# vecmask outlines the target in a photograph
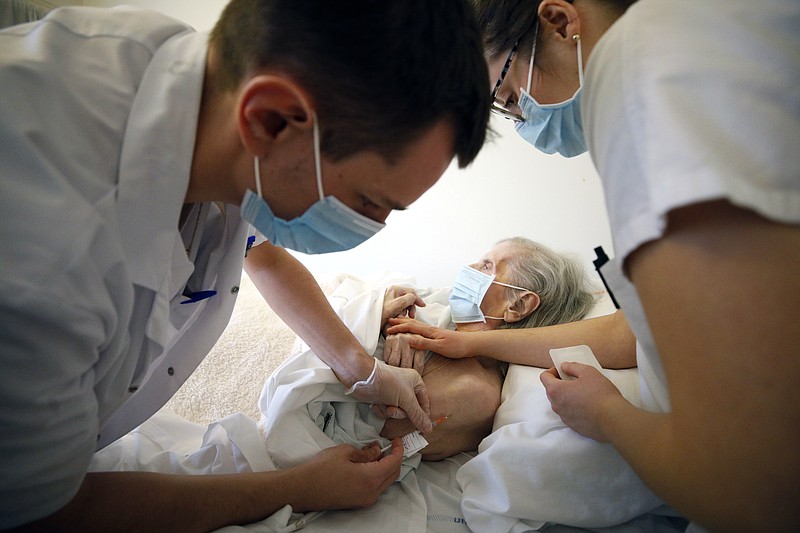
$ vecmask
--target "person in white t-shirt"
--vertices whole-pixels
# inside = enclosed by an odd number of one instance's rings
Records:
[[[572,157],[588,150],[604,184],[616,257],[603,271],[633,333],[645,411],[634,408],[593,368],[575,363],[561,366],[575,381],[560,381],[554,369],[541,377],[553,407],[568,425],[586,436],[612,443],[659,496],[700,525],[720,531],[748,530],[797,531],[800,525],[800,322],[800,52],[800,4],[793,0],[748,1],[744,0],[554,0],[497,2],[473,0],[482,26],[495,111],[514,121],[518,134],[541,151]],[[421,345],[447,354],[446,344],[457,354],[492,351],[535,350],[528,332],[487,333],[477,338],[428,333],[436,339]],[[575,334],[574,325],[555,327],[547,341]],[[633,346],[631,333],[609,335],[599,344],[605,348],[609,338],[627,338],[625,346]]]
[[[313,253],[350,249],[379,231],[390,211],[407,207],[437,180],[455,156],[462,167],[472,161],[483,144],[489,114],[488,77],[478,29],[467,0],[384,2],[297,2],[293,0],[231,0],[210,36],[154,11],[130,8],[61,8],[39,21],[10,27],[0,32],[0,354],[0,529],[186,531],[205,530],[262,519],[289,504],[297,511],[367,506],[397,477],[402,457],[399,441],[385,458],[375,445],[362,450],[347,445],[324,451],[307,465],[280,471],[216,477],[86,472],[94,452],[138,426],[167,401],[209,351],[230,319],[245,260],[251,278],[276,312],[316,350],[356,399],[399,407],[420,430],[431,430],[423,382],[416,371],[377,365],[335,314],[311,274],[283,248]],[[258,232],[268,241],[251,248]]]

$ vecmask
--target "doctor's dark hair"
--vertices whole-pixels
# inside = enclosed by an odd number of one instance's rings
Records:
[[[326,0],[231,0],[211,34],[210,45],[219,54],[221,71],[217,86],[228,91],[235,91],[254,68],[271,67],[284,73],[309,91],[320,120],[321,132],[321,149],[330,159],[339,160],[361,151],[374,151],[392,164],[412,141],[442,119],[448,120],[454,128],[455,137],[453,150],[462,168],[472,162],[484,143],[490,108],[488,71],[484,60],[481,35],[469,0],[349,0],[341,2]]]
[[[493,61],[510,51],[515,42],[520,42],[521,48],[526,49],[531,48],[540,0],[471,0],[474,7],[478,23],[483,33],[483,39],[487,60]],[[605,7],[620,16],[637,0],[587,0]],[[574,0],[565,0],[572,4]]]
[[[581,320],[594,306],[595,300],[587,273],[578,260],[568,255],[557,252],[542,244],[523,237],[514,237],[502,240],[497,243],[512,243],[516,248],[515,252],[508,262],[508,277],[504,282],[531,290],[540,296],[539,307],[526,317],[516,322],[502,324],[499,328],[527,328],[549,326]],[[506,298],[511,302],[516,302],[520,295],[518,289],[506,288]]]

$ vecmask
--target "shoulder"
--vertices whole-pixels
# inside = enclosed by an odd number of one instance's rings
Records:
[[[114,38],[134,41],[153,50],[157,49],[162,43],[176,34],[188,31],[193,31],[191,27],[179,21],[155,11],[128,6],[119,6],[114,8],[70,7],[53,10],[48,16],[31,26],[31,37],[38,36],[44,37],[50,35],[56,36],[61,33],[84,39],[101,38]]]
[[[800,81],[800,36],[790,28],[800,26],[800,5],[788,0],[772,0],[756,3],[741,0],[697,2],[686,0],[639,0],[605,33],[593,52],[587,67],[584,124],[589,148],[607,193],[611,223],[619,253],[623,256],[643,242],[662,236],[666,214],[673,209],[721,197],[779,220],[796,219],[800,208],[800,191],[795,172],[800,165],[800,153],[785,140],[800,137],[800,94],[795,89]]]

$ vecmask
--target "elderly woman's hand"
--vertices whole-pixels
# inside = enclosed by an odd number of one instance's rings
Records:
[[[385,291],[383,304],[381,324],[381,331],[385,328],[387,321],[391,318],[402,316],[407,316],[414,319],[416,306],[423,307],[426,305],[413,288],[398,286],[390,286]]]
[[[415,338],[415,335],[402,333],[386,337],[383,354],[385,363],[389,365],[405,368],[412,368],[418,371],[421,376],[424,368],[426,350],[422,350],[411,347],[410,341]]]

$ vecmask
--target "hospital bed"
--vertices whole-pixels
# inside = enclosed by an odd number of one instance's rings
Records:
[[[475,452],[461,454],[439,462],[420,461],[419,453],[405,460],[400,480],[384,492],[374,506],[363,510],[297,514],[287,507],[262,522],[220,530],[227,532],[337,531],[360,532],[518,532],[540,530],[557,532],[580,531],[673,533],[684,529],[686,524],[652,494],[611,447],[574,434],[551,410],[538,378],[541,369],[511,365],[503,386],[501,403],[492,432]],[[345,396],[333,373],[269,310],[245,274],[230,325],[209,356],[166,407],[145,424],[98,454],[92,468],[96,470],[138,469],[191,473],[221,473],[268,470],[302,462],[324,448],[339,442],[368,442],[374,438],[369,411]],[[372,308],[382,304],[383,288],[393,284],[413,284],[412,278],[383,272],[365,280],[339,274],[320,281],[335,309],[371,352],[379,338]],[[429,304],[417,317],[437,325],[445,322],[446,291],[432,291],[425,297]],[[635,370],[605,371],[630,401],[638,402],[638,377]],[[596,308],[594,315],[609,312],[614,307],[604,303]],[[317,423],[326,416],[338,421],[332,426]]]

